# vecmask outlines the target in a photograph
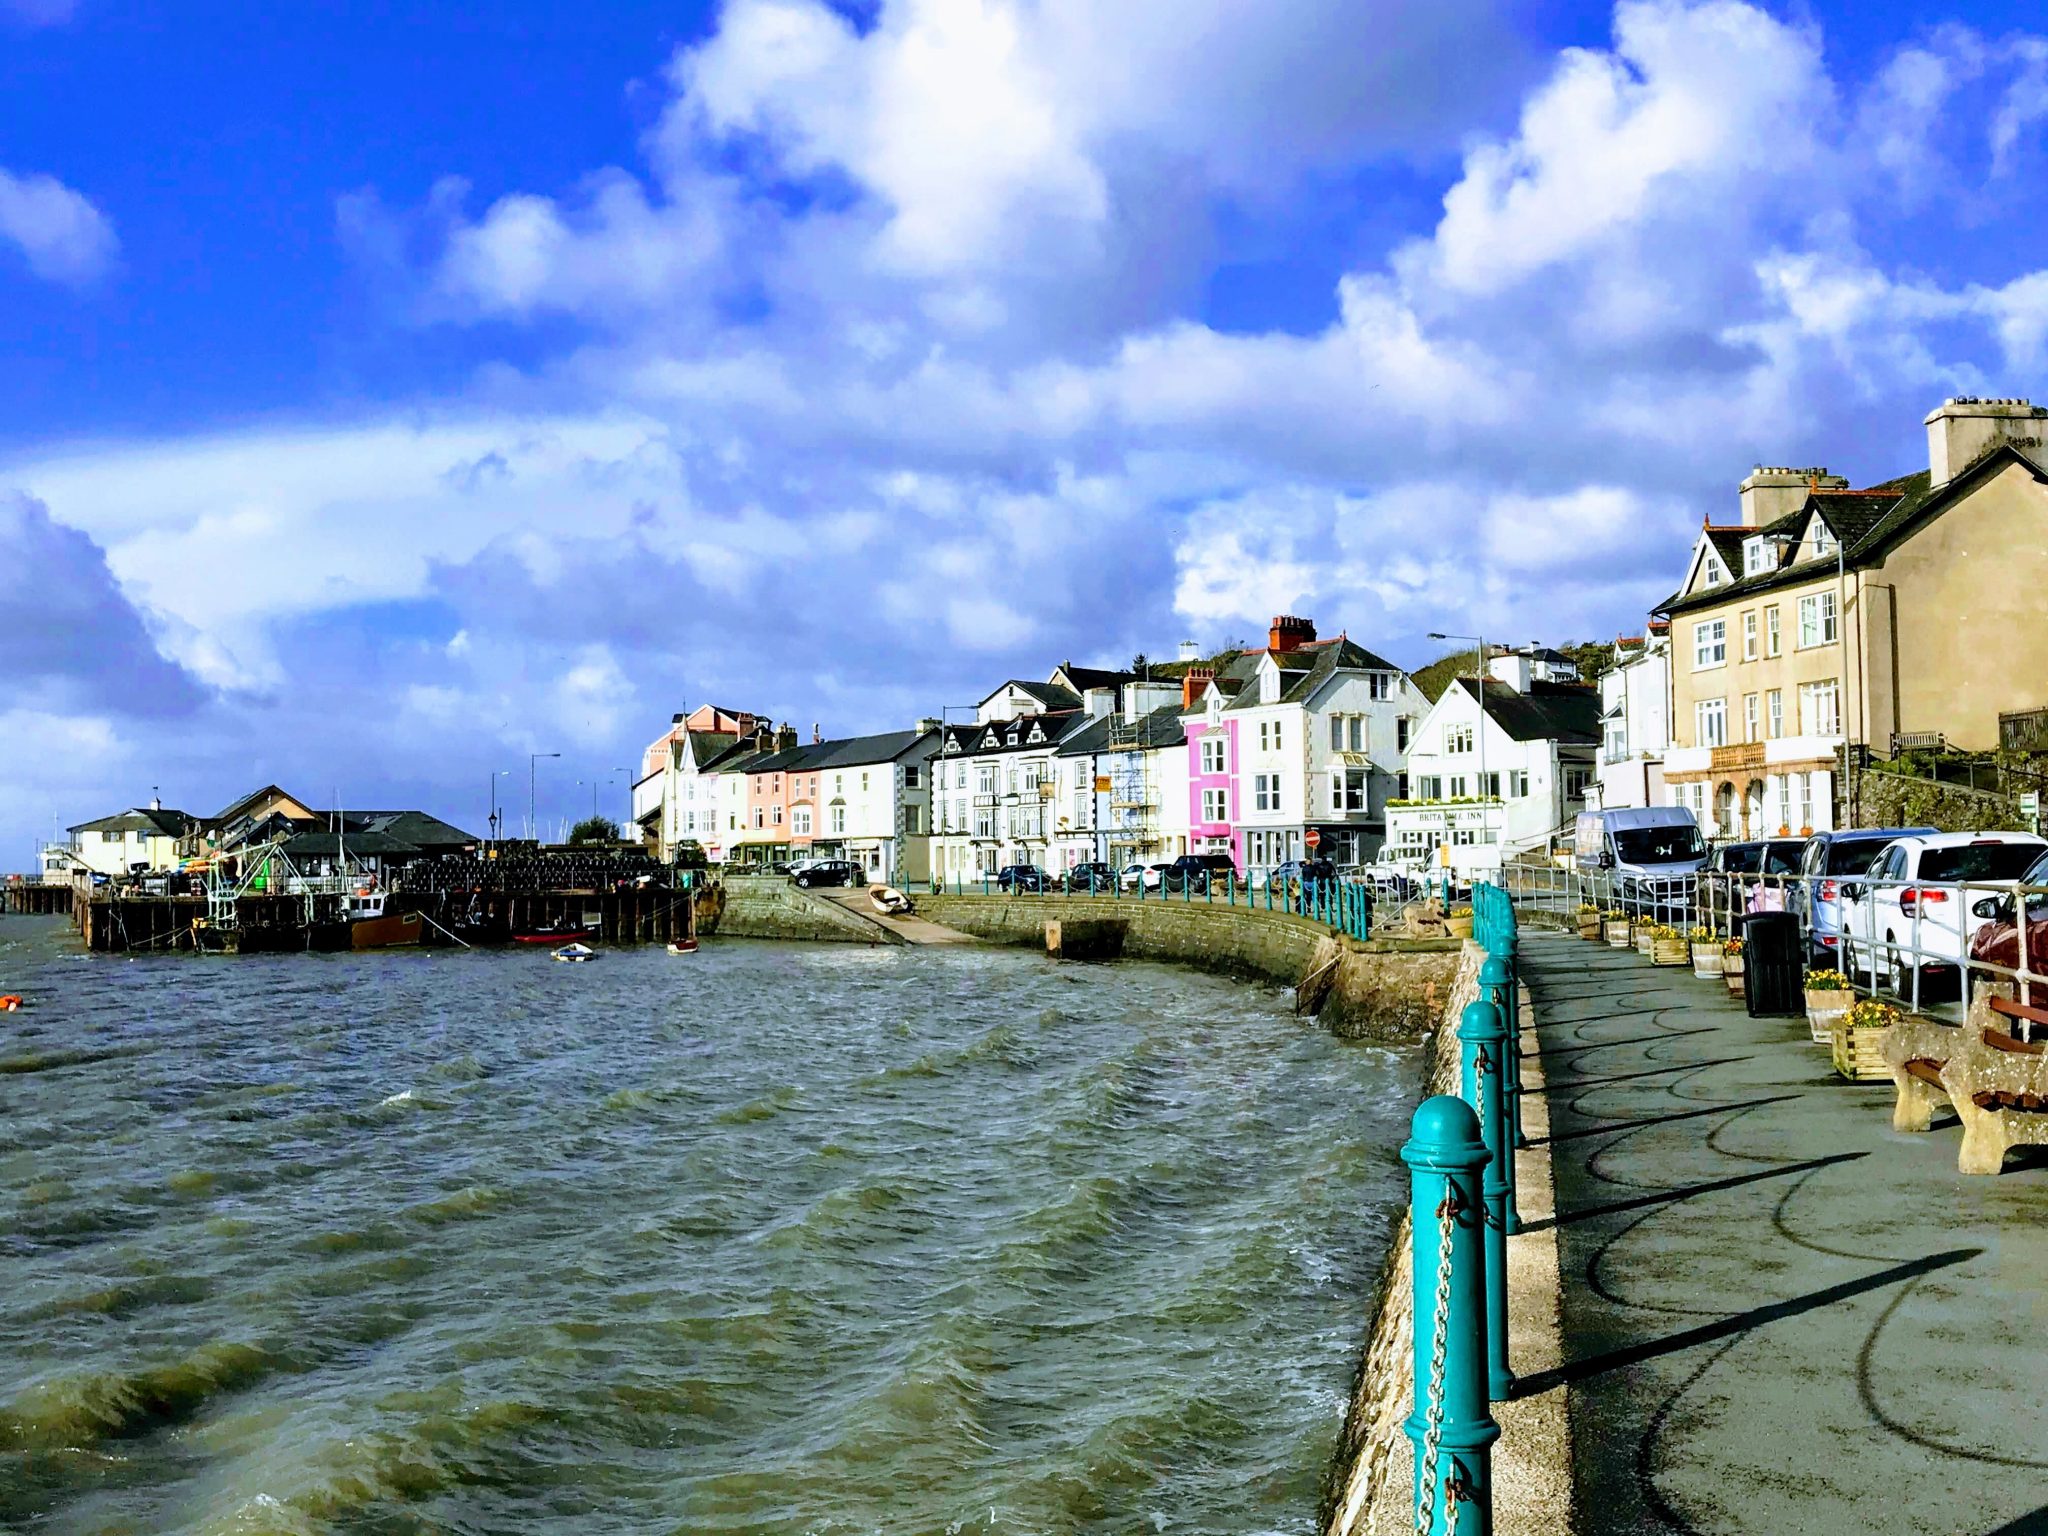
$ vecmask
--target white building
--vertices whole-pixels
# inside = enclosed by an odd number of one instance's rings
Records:
[[[1176,778],[1174,770],[1184,761],[1185,730],[1180,718],[1181,686],[1176,682],[1132,681],[1117,690],[1093,689],[1083,696],[1088,723],[1063,738],[1055,762],[1057,822],[1054,856],[1061,871],[1085,862],[1105,862],[1118,871],[1134,862],[1166,862],[1185,850],[1185,816],[1179,819],[1180,846],[1173,846],[1169,800]],[[1185,775],[1178,774],[1178,794],[1185,799]]]
[[[195,819],[180,811],[164,809],[158,801],[149,806],[136,808],[67,828],[70,839],[57,860],[44,859],[43,867],[47,876],[54,861],[108,876],[175,869],[180,861],[179,842],[192,827]]]
[[[1616,663],[1600,677],[1602,742],[1596,809],[1643,808],[1665,804],[1664,757],[1670,746],[1670,647],[1668,622],[1652,621],[1644,636],[1618,640]]]
[[[731,808],[723,804],[730,791],[718,782],[718,765],[731,764],[744,748],[750,752],[774,744],[767,717],[706,704],[687,715],[675,714],[670,729],[648,746],[644,755],[642,777],[633,785],[633,814],[644,838],[662,861],[673,859],[680,844],[697,843],[713,863],[723,860],[728,832],[740,827],[737,812],[744,808],[744,780]]]
[[[809,855],[818,858],[844,858],[861,866],[870,881],[892,884],[924,881],[930,876],[931,762],[940,744],[935,722],[920,722],[915,729],[819,743],[800,749],[802,760],[792,771],[815,776],[818,802],[813,821],[805,826],[811,837]]]
[[[1522,683],[1490,679],[1485,683],[1482,719],[1478,678],[1460,678],[1447,688],[1417,727],[1408,757],[1408,797],[1388,810],[1388,841],[1400,861],[1413,864],[1446,864],[1465,878],[1500,867],[1504,854],[1541,844],[1579,812],[1596,777],[1600,709],[1598,696],[1590,687],[1535,676],[1526,658],[1495,657],[1495,669]]]
[[[1017,862],[1051,868],[1057,829],[1057,750],[1065,736],[1090,724],[1077,693],[1061,684],[1011,680],[980,702],[975,725],[946,725],[933,767],[932,808],[934,823],[931,855],[934,875],[946,880],[968,882]]]

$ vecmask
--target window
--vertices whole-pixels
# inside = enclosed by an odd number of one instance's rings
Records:
[[[1368,680],[1370,698],[1376,701],[1384,701],[1392,697],[1392,677],[1387,673],[1372,673]]]
[[[978,807],[975,812],[974,834],[977,838],[988,839],[994,837],[994,826],[995,814],[992,807]]]
[[[1827,736],[1839,733],[1839,691],[1836,681],[1829,681],[1801,685],[1799,692],[1801,732],[1806,735]]]
[[[868,791],[870,786],[869,781],[870,777],[868,771],[862,771],[861,776],[861,790],[864,794]],[[814,775],[812,782],[812,792],[815,797],[817,791],[817,780]]]
[[[1770,605],[1764,610],[1765,628],[1765,656],[1775,657],[1781,654],[1780,611],[1778,605]]]
[[[1205,788],[1202,793],[1202,811],[1204,823],[1219,823],[1226,820],[1226,791],[1221,788]]]
[[[1279,811],[1279,774],[1260,774],[1254,776],[1254,808],[1260,811]]]
[[[1703,565],[1703,585],[1710,587],[1721,585],[1722,573],[1718,561],[1709,555]]]
[[[1694,624],[1695,670],[1722,665],[1726,659],[1726,621],[1718,618]]]
[[[1592,785],[1595,781],[1595,775],[1591,769],[1583,767],[1567,767],[1564,773],[1565,797],[1568,804],[1580,802],[1586,798]]]
[[[1440,776],[1432,775],[1418,775],[1415,780],[1415,798],[1425,801],[1433,801],[1443,798],[1442,780]]]
[[[1206,774],[1222,774],[1225,770],[1225,758],[1224,741],[1220,734],[1211,731],[1202,738],[1200,747],[1201,771]]]
[[[1344,739],[1343,732],[1343,721],[1341,716],[1332,715],[1329,720],[1329,743],[1331,751],[1342,751]]]
[[[1838,545],[1830,529],[1823,519],[1817,516],[1813,522],[1812,543],[1817,556],[1833,555]]]
[[[1411,721],[1407,715],[1397,717],[1396,724],[1397,751],[1405,753],[1408,749],[1410,740]]]
[[[1799,647],[1803,649],[1836,642],[1837,635],[1836,595],[1832,592],[1822,592],[1802,597],[1799,601]]]
[[[1019,768],[1013,763],[1008,769],[1007,782],[1007,792],[1013,796],[1019,792]]]
[[[844,833],[846,829],[845,806],[833,806],[830,810],[830,828],[835,835]]]
[[[1354,753],[1362,753],[1365,749],[1365,721],[1363,715],[1354,715],[1349,718],[1349,750]]]
[[[1468,798],[1469,793],[1468,779],[1463,775],[1452,775],[1449,780],[1449,794],[1452,799]]]
[[[1759,695],[1753,692],[1744,695],[1743,703],[1744,717],[1743,741],[1747,743],[1758,741],[1759,717]]]
[[[904,788],[909,789],[916,789],[921,787],[921,769],[919,765],[911,764],[904,767]]]
[[[765,812],[763,808],[756,807],[753,812],[753,826],[758,829],[765,826]]]
[[[1474,729],[1469,723],[1446,726],[1444,751],[1447,756],[1474,751]]]
[[[772,809],[772,823],[777,826],[782,825],[784,820],[784,808],[778,803]]]
[[[1750,576],[1762,573],[1769,569],[1769,561],[1766,541],[1760,537],[1751,537],[1744,542],[1744,575]]]
[[[833,791],[836,796],[844,793],[844,775],[835,773]],[[907,772],[914,774],[915,769],[911,769]]]
[[[1726,725],[1726,700],[1718,698],[1696,702],[1696,745],[1716,748],[1727,744]]]
[[[1530,792],[1529,773],[1525,770],[1516,770],[1508,773],[1510,797],[1519,798],[1527,797]]]
[[[1783,698],[1781,690],[1774,689],[1769,691],[1766,697],[1768,728],[1768,738],[1773,739],[1781,738],[1783,734]]]
[[[1758,659],[1759,645],[1758,617],[1755,610],[1748,610],[1742,613],[1742,655],[1745,662]]]
[[[1477,780],[1481,797],[1500,799],[1501,775],[1496,770],[1479,776]]]
[[[979,794],[995,794],[997,784],[996,767],[992,764],[976,764],[976,789]]]
[[[792,811],[792,831],[795,836],[809,836],[812,828],[812,813],[809,807],[798,807]]]

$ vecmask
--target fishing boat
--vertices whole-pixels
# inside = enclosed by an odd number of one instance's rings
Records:
[[[597,952],[589,947],[580,943],[572,943],[552,951],[551,958],[556,961],[570,963],[582,963],[591,961],[597,958]]]
[[[386,892],[360,889],[346,899],[344,918],[348,926],[351,949],[360,950],[416,946],[421,943],[425,918],[418,912],[386,913]]]
[[[870,888],[868,894],[872,905],[879,914],[887,916],[908,916],[914,909],[912,899],[903,892],[893,887],[878,886]]]
[[[672,955],[684,955],[696,953],[699,945],[694,938],[670,942],[667,946],[667,952]]]

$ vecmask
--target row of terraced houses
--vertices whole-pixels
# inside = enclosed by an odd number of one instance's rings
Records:
[[[1740,482],[1734,522],[1704,521],[1678,585],[1637,636],[1620,639],[1594,689],[1554,650],[1493,648],[1483,677],[1461,678],[1431,702],[1402,669],[1343,635],[1322,639],[1307,619],[1276,617],[1262,646],[1123,671],[1061,664],[1041,679],[1006,679],[975,706],[880,735],[806,742],[757,713],[707,706],[683,717],[649,747],[634,802],[644,838],[666,856],[690,845],[722,864],[846,856],[881,879],[967,878],[1022,861],[1057,871],[1081,862],[1161,862],[1183,853],[1227,853],[1246,871],[1317,853],[1346,866],[1386,856],[1481,871],[1514,849],[1545,844],[1584,806],[1685,805],[1718,837],[1792,835],[1854,821],[1859,811],[1844,764],[1933,745],[1981,749],[2022,738],[2048,746],[2048,411],[2021,400],[1950,399],[1927,416],[1928,468],[1861,489],[1821,468],[1757,468]]]
[[[1154,863],[1188,853],[1225,853],[1245,871],[1316,855],[1346,866],[1371,861],[1389,841],[1419,862],[1440,843],[1493,851],[1516,836],[1542,836],[1573,812],[1594,772],[1598,700],[1555,651],[1500,651],[1493,660],[1482,727],[1476,678],[1430,702],[1404,670],[1345,636],[1319,638],[1312,620],[1280,615],[1261,646],[1126,670],[1059,664],[1043,679],[1006,679],[960,718],[928,717],[897,733],[807,742],[755,712],[707,705],[675,720],[648,749],[634,801],[643,836],[667,857],[693,846],[714,862],[741,866],[843,856],[878,880],[971,879],[1020,862],[1059,871],[1084,862]]]

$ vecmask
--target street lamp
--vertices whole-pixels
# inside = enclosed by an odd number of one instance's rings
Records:
[[[626,813],[620,824],[620,834],[623,839],[626,835],[626,828],[634,824],[632,789],[634,781],[632,769],[624,767],[616,767],[611,772],[611,776],[624,776],[627,796]]]
[[[490,803],[489,824],[490,830],[489,841],[493,843],[497,842],[500,817],[496,799],[496,778],[504,776],[508,776],[512,770],[496,770],[489,775],[489,793]]]
[[[542,758],[557,759],[563,755],[559,752],[530,753],[529,814],[529,832],[538,842],[537,801],[537,761]]]
[[[1485,702],[1485,688],[1490,658],[1483,636],[1450,634],[1439,632],[1430,632],[1428,637],[1436,640],[1473,642],[1477,648],[1479,657],[1478,682],[1479,719],[1475,732],[1478,766],[1478,785],[1482,807],[1481,836],[1489,828],[1491,818],[1488,803],[1485,746],[1486,715]]]

